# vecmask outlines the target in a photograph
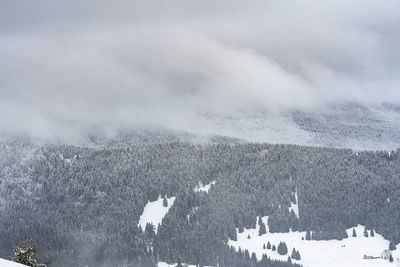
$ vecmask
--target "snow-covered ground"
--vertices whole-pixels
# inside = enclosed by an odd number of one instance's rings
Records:
[[[302,240],[306,233],[302,232],[276,233],[267,233],[258,237],[259,227],[258,224],[256,229],[245,229],[243,233],[237,233],[238,241],[229,240],[228,245],[233,246],[237,251],[239,247],[243,250],[247,249],[250,253],[255,252],[259,261],[265,253],[272,259],[286,261],[294,248],[300,252],[301,257],[300,261],[292,260],[301,264],[305,267],[318,267],[322,266],[339,267],[346,267],[391,266],[395,267],[400,266],[400,243],[392,253],[394,260],[393,264],[386,260],[380,259],[367,260],[363,259],[363,255],[380,257],[383,250],[388,248],[390,242],[376,232],[374,237],[363,237],[364,226],[358,225],[355,229],[358,237],[352,237],[352,228],[347,230],[349,238],[341,240],[318,241],[310,240],[312,241]],[[273,245],[278,246],[279,242],[285,242],[288,248],[288,255],[281,256],[275,251],[263,249],[263,245],[269,241]],[[268,221],[267,217],[262,217],[264,224]],[[247,238],[250,234],[250,239]]]
[[[208,184],[204,185],[203,185],[201,181],[200,181],[198,185],[195,187],[194,191],[197,192],[204,192],[208,193],[211,187],[211,185],[215,185],[216,183],[216,181],[213,181]]]
[[[291,206],[289,208],[289,213],[293,210],[297,218],[299,218],[299,214],[298,201],[297,189],[296,188],[295,195],[296,204],[295,204],[291,202]]]
[[[163,262],[159,262],[158,265],[158,267],[174,267],[178,264],[170,264]],[[183,266],[192,267],[196,267],[196,265],[185,265],[183,262],[182,264]],[[204,266],[207,267],[212,267],[210,266]]]
[[[26,266],[21,264],[10,261],[3,259],[0,258],[0,267],[25,267],[23,266],[27,267]]]
[[[147,223],[152,223],[155,227],[155,231],[157,234],[157,230],[158,224],[161,224],[162,220],[167,213],[170,208],[173,204],[175,200],[175,197],[173,197],[167,198],[168,204],[167,208],[163,206],[163,199],[160,195],[159,197],[156,201],[150,202],[147,203],[141,216],[140,217],[138,225],[140,225],[142,228],[144,230]]]

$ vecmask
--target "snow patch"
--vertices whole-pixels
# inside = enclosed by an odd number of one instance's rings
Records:
[[[204,192],[208,193],[211,187],[211,185],[215,185],[216,183],[216,181],[213,181],[208,184],[204,185],[203,185],[201,181],[200,181],[198,185],[195,187],[194,191],[197,192]]]
[[[178,265],[176,264],[170,264],[163,262],[158,262],[158,267],[174,267]],[[182,263],[182,266],[192,267],[196,267],[196,265],[189,265]],[[206,267],[213,267],[211,266],[203,266]]]
[[[274,233],[270,233],[268,228],[266,234],[259,236],[259,225],[257,224],[256,229],[245,229],[243,233],[237,232],[237,241],[229,240],[228,245],[234,247],[237,251],[240,247],[242,251],[247,249],[250,254],[254,251],[259,261],[264,253],[272,259],[286,261],[294,248],[300,252],[301,258],[300,262],[292,259],[292,261],[303,265],[309,267],[329,266],[334,267],[367,267],[371,266],[380,267],[388,266],[396,267],[400,266],[400,245],[398,245],[396,250],[391,252],[395,262],[391,264],[388,260],[378,259],[371,259],[369,260],[363,259],[363,255],[380,257],[382,252],[389,247],[389,242],[376,232],[374,237],[363,237],[364,226],[358,225],[355,229],[358,237],[352,237],[352,228],[347,229],[348,238],[341,240],[317,241],[313,240],[302,240],[302,236],[305,239],[305,232]],[[278,246],[279,242],[285,242],[288,248],[288,254],[283,256],[270,249],[263,249],[263,245],[269,242],[273,245]],[[263,222],[267,223],[267,217],[262,217]],[[246,238],[250,235],[250,239]]]
[[[3,259],[0,258],[0,266],[3,267],[26,267],[26,266],[21,264],[10,261]]]
[[[289,208],[289,213],[293,210],[297,218],[299,218],[299,214],[298,201],[297,189],[296,188],[295,195],[296,204],[295,204],[291,202],[291,206]]]
[[[157,233],[158,224],[161,224],[162,220],[164,217],[168,212],[170,208],[173,204],[176,198],[174,197],[167,198],[168,204],[167,208],[163,206],[163,199],[160,195],[157,200],[152,202],[148,202],[145,207],[141,216],[140,215],[138,226],[141,226],[143,230],[144,230],[147,223],[152,223],[155,227],[155,232]]]

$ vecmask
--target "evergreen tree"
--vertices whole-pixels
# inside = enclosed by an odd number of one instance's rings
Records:
[[[167,196],[164,196],[163,201],[163,205],[164,207],[168,207],[168,201],[166,197]]]
[[[155,228],[153,224],[151,223],[147,223],[145,227],[145,233],[144,233],[147,238],[151,239],[155,237]]]
[[[263,223],[262,218],[261,216],[258,216],[258,225],[262,226],[260,225]]]
[[[176,267],[182,267],[182,265],[181,260],[178,256],[177,263]]]
[[[267,249],[271,249],[271,245],[269,241],[268,241],[267,245]]]
[[[248,233],[247,239],[251,239],[251,237]]]
[[[308,240],[311,240],[311,235],[309,230],[307,230],[306,233],[306,238],[304,239]]]
[[[288,261],[287,259],[288,263],[290,263],[291,265],[292,261],[290,256],[288,256]]]
[[[356,228],[353,228],[352,233],[352,237],[357,237],[357,235],[355,229]]]
[[[261,221],[260,227],[259,230],[259,236],[260,236],[266,233],[266,228],[265,224]]]
[[[240,220],[238,230],[239,233],[243,233],[244,231],[244,226],[242,222]]]
[[[390,241],[389,246],[389,250],[393,251],[394,250],[396,249],[396,246],[393,241]]]
[[[257,258],[255,252],[253,252],[251,256],[251,260],[254,262],[257,262]]]
[[[364,232],[363,233],[365,237],[368,237],[368,232],[366,227],[364,227]]]
[[[294,247],[291,254],[291,258],[296,259],[296,251]]]
[[[293,259],[300,260],[301,258],[299,251],[297,251],[294,247],[291,254],[291,258]]]
[[[32,240],[26,236],[25,236],[23,240],[19,239],[17,241],[13,249],[13,255],[9,257],[10,260],[14,262],[21,263],[21,264],[33,267],[47,267],[47,263],[42,263],[44,264],[39,263],[39,259],[36,255],[37,249],[32,244]]]
[[[288,252],[287,246],[285,242],[280,242],[278,246],[277,252],[281,255],[286,255]]]
[[[263,247],[263,249],[266,249],[266,246],[264,242]]]
[[[251,259],[250,256],[249,252],[246,248],[244,255],[245,260],[248,261]]]
[[[234,228],[229,228],[228,231],[228,237],[234,241],[237,241],[237,236],[236,229]]]
[[[389,257],[389,262],[393,262],[393,257],[391,253]]]
[[[274,245],[272,245],[272,251],[276,251],[276,246]]]
[[[371,237],[374,237],[374,231],[375,230],[371,229],[370,234]]]

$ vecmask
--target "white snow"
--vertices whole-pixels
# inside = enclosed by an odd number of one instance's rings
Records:
[[[258,223],[256,229],[245,229],[243,233],[237,233],[238,241],[229,240],[228,245],[233,246],[237,251],[239,247],[243,250],[247,249],[250,253],[255,252],[258,259],[261,260],[263,254],[267,254],[272,259],[281,260],[286,261],[294,248],[300,252],[301,257],[300,261],[293,260],[293,262],[297,262],[306,267],[328,266],[333,267],[357,267],[380,266],[378,267],[390,266],[395,267],[400,266],[400,243],[396,250],[392,252],[394,263],[390,264],[388,260],[379,259],[367,260],[363,259],[363,255],[380,257],[383,250],[388,248],[390,242],[376,232],[374,237],[363,237],[364,226],[358,225],[355,229],[357,233],[357,237],[352,237],[352,228],[347,230],[349,238],[341,240],[318,241],[310,240],[312,241],[302,240],[306,233],[302,232],[276,233],[267,233],[258,237]],[[288,255],[281,256],[275,251],[263,249],[263,244],[267,244],[268,240],[273,245],[278,246],[279,242],[285,242],[288,248]],[[267,220],[267,217],[263,217],[264,224]],[[247,239],[249,234],[252,239]]]
[[[211,187],[211,185],[215,185],[216,183],[216,181],[213,181],[208,184],[204,185],[203,185],[201,181],[200,181],[198,185],[195,187],[194,191],[197,192],[204,192],[208,193]]]
[[[168,207],[164,207],[163,204],[163,199],[160,195],[159,197],[156,201],[150,202],[147,203],[141,216],[140,215],[138,226],[140,225],[144,231],[147,223],[152,223],[155,227],[155,232],[157,233],[158,224],[161,224],[162,220],[167,213],[170,208],[173,204],[176,198],[174,197],[167,198],[168,203]]]
[[[26,267],[26,266],[21,264],[10,261],[3,259],[0,258],[0,266],[3,267]]]
[[[174,263],[176,264],[170,264],[163,262],[158,262],[158,267],[174,267],[178,264]],[[183,262],[182,264],[183,266],[192,267],[196,267],[196,265],[185,265]],[[213,267],[211,266],[204,266],[207,267]]]
[[[295,204],[291,202],[291,206],[289,208],[289,213],[293,210],[297,218],[299,218],[299,214],[298,201],[297,189],[296,188],[295,195],[296,204]]]

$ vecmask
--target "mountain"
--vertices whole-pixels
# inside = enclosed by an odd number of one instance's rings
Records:
[[[42,145],[8,141],[0,145],[0,191],[1,201],[0,232],[0,255],[8,255],[16,238],[28,232],[39,249],[41,258],[53,260],[55,266],[153,266],[157,261],[172,263],[182,262],[214,266],[291,266],[297,262],[278,261],[275,257],[251,256],[251,247],[236,248],[229,242],[241,239],[240,234],[258,227],[257,218],[268,216],[266,237],[275,233],[303,232],[311,231],[313,240],[345,240],[348,236],[346,230],[361,224],[374,231],[385,240],[377,249],[384,251],[388,241],[397,245],[400,241],[400,179],[400,150],[388,152],[357,152],[347,149],[293,145],[278,145],[255,143],[195,143],[183,141],[159,142],[141,142],[123,146],[89,147],[53,144]],[[169,206],[155,232],[140,219],[149,204],[165,196]],[[304,261],[310,260],[305,252]],[[281,241],[289,241],[283,235]]]

